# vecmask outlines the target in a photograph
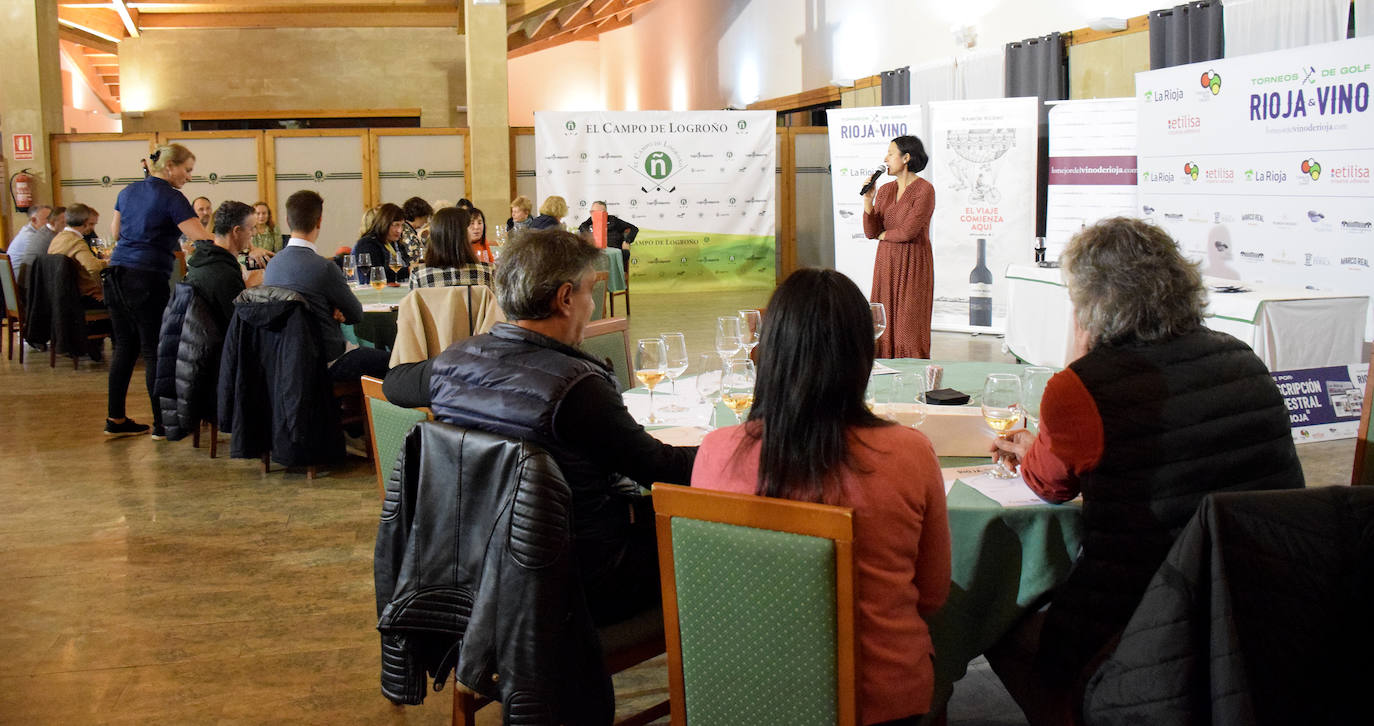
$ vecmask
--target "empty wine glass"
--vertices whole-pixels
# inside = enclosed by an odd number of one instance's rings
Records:
[[[699,364],[695,382],[700,404],[705,404],[709,402],[711,407],[707,422],[704,428],[708,431],[713,430],[716,410],[716,403],[721,399],[721,384],[722,374],[720,360],[717,354],[705,353],[699,355]]]
[[[1028,423],[1038,430],[1041,400],[1047,384],[1054,373],[1053,369],[1047,367],[1031,366],[1024,369],[1023,375],[1021,408],[1024,412]]]
[[[649,390],[649,414],[647,422],[651,424],[662,423],[657,417],[654,406],[654,387],[666,377],[666,348],[661,338],[639,339],[635,360],[635,375]]]
[[[356,284],[356,267],[354,259],[352,255],[344,255],[342,259],[342,271],[349,284]]]
[[[670,332],[661,334],[661,338],[664,342],[666,353],[666,375],[672,385],[672,396],[676,397],[676,381],[687,369],[689,362],[689,358],[684,334],[680,332]],[[678,412],[686,410],[670,400],[670,404],[663,410]]]
[[[901,419],[905,422],[909,418],[911,427],[918,428],[924,423],[926,414],[924,399],[924,376],[920,373],[913,374],[898,374],[893,377],[893,399],[894,413],[898,412],[909,414]],[[905,403],[903,399],[914,401],[914,405]]]
[[[1019,421],[1022,386],[1020,377],[1013,374],[1001,374],[996,373],[987,375],[982,396],[982,413],[985,421],[999,438],[1004,438],[1006,433]],[[998,464],[996,468],[988,472],[989,476],[1000,479],[1015,478],[1016,474],[1006,467],[1002,457],[997,456]]]
[[[740,318],[736,316],[722,316],[717,319],[715,342],[715,349],[720,356],[723,368],[739,351],[743,343],[741,331]]]
[[[887,326],[887,318],[884,303],[870,303],[870,307],[872,315],[875,341],[881,337]]]
[[[741,321],[741,341],[747,357],[752,355],[752,350],[758,345],[761,330],[761,311],[755,309],[739,310],[738,314]]]
[[[755,367],[752,361],[746,360],[734,360],[725,365],[722,377],[722,399],[725,404],[735,415],[737,423],[742,423],[741,413],[753,405],[755,378]]]

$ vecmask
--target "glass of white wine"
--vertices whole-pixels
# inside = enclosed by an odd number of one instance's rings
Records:
[[[403,266],[403,260],[398,250],[392,249],[388,251],[387,267],[391,270],[393,277],[398,275]]]
[[[672,386],[672,396],[676,398],[676,380],[687,370],[689,363],[689,358],[684,334],[680,332],[668,332],[661,335],[666,351],[666,375]],[[671,401],[663,410],[677,412],[685,410],[685,408]]]
[[[1038,430],[1040,415],[1040,403],[1047,384],[1054,373],[1053,369],[1046,367],[1032,366],[1026,368],[1023,373],[1021,408],[1025,414],[1028,423]]]
[[[348,284],[352,285],[356,284],[356,267],[353,255],[344,255],[342,259],[342,271]]]
[[[874,339],[876,341],[882,336],[887,326],[887,319],[885,307],[883,303],[870,303],[870,307],[873,321]]]
[[[1014,374],[1005,374],[996,373],[987,375],[982,395],[982,413],[985,421],[998,437],[1003,437],[1019,420],[1021,415],[1020,406],[1022,394],[1022,383],[1020,377]],[[1000,479],[1009,479],[1018,476],[1007,467],[999,455],[997,467],[988,472],[989,476]]]
[[[649,389],[649,416],[646,423],[655,424],[661,423],[654,408],[654,387],[666,377],[667,362],[666,347],[662,338],[639,339],[635,359],[635,373],[640,382]]]
[[[379,292],[385,288],[387,284],[386,272],[385,268],[378,266],[372,266],[369,272],[369,282],[373,290]]]
[[[722,378],[722,400],[725,404],[735,415],[737,423],[742,423],[742,412],[752,406],[754,397],[755,373],[755,367],[752,361],[746,360],[728,361],[725,366]]]

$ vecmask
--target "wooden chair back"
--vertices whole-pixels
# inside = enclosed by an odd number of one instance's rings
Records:
[[[634,373],[632,365],[633,360],[629,344],[628,331],[628,322],[625,318],[613,317],[591,322],[585,329],[582,349],[595,357],[609,359],[612,363],[621,392],[633,387]]]
[[[807,722],[849,725],[857,723],[853,510],[847,508],[659,484],[653,487],[673,723]],[[833,580],[795,589],[792,585],[818,571],[833,573]],[[798,667],[776,669],[754,659],[778,658]],[[779,572],[780,589],[773,589],[766,572]],[[831,636],[815,639],[815,625]],[[798,669],[811,669],[806,676],[797,676]],[[678,561],[694,562],[679,570]],[[684,661],[684,647],[693,651]]]
[[[379,495],[385,498],[386,480],[394,467],[406,435],[414,424],[420,421],[433,419],[428,409],[406,409],[390,403],[383,392],[383,381],[370,376],[364,376],[360,378],[363,398],[365,403],[368,434]]]
[[[15,346],[19,347],[20,363],[23,364],[24,350],[22,343],[23,319],[23,303],[20,295],[13,263],[7,254],[0,254],[0,290],[3,294],[3,319],[5,343],[9,346],[8,359],[13,360]]]

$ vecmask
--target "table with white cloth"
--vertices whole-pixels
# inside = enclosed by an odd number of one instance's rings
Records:
[[[351,285],[350,289],[362,305],[364,312],[362,320],[353,325],[343,324],[340,329],[346,340],[356,345],[386,349],[390,349],[396,338],[397,305],[412,290],[407,286],[384,287],[380,291],[370,287]]]
[[[968,663],[993,645],[1026,614],[1039,607],[1051,591],[1068,577],[1082,540],[1081,507],[1076,503],[1056,505],[1036,501],[1022,506],[1003,505],[974,487],[971,476],[955,478],[948,468],[989,463],[988,457],[969,458],[967,452],[986,449],[992,434],[982,422],[977,396],[988,373],[1021,373],[1023,366],[999,363],[897,359],[878,362],[897,373],[874,375],[872,387],[878,401],[875,411],[885,415],[897,399],[914,399],[918,377],[928,363],[944,366],[943,385],[972,395],[969,405],[930,407],[920,429],[931,437],[949,480],[946,497],[951,535],[951,589],[943,609],[927,619],[935,649],[935,706],[947,702],[955,682],[965,674]],[[697,445],[706,431],[701,428],[711,415],[713,403],[699,403],[693,375],[677,380],[677,396],[655,393],[655,406],[663,424],[648,427],[657,438],[673,445]],[[647,391],[641,387],[626,391],[624,399],[634,418],[645,424],[648,410]],[[733,425],[736,420],[726,407],[714,406],[719,426]],[[667,404],[681,405],[683,412],[664,412]],[[982,428],[966,428],[968,416]],[[896,385],[895,375],[903,375],[901,386]],[[894,418],[905,419],[904,409]]]
[[[1211,329],[1226,332],[1247,343],[1271,371],[1290,370],[1361,363],[1369,296],[1325,292],[1261,283],[1204,277],[1208,298],[1204,322]],[[1006,346],[1013,355],[1032,364],[1063,367],[1069,359],[1073,343],[1072,307],[1060,269],[1011,264],[1006,271],[1008,293]],[[1216,290],[1230,286],[1244,288],[1242,292],[1220,292]]]

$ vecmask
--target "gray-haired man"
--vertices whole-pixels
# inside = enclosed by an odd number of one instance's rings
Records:
[[[490,332],[454,344],[433,360],[396,372],[404,381],[388,376],[387,396],[401,405],[430,405],[439,421],[532,441],[548,451],[557,462],[572,491],[575,558],[593,617],[600,625],[621,620],[659,603],[657,553],[649,498],[622,480],[689,484],[696,449],[666,446],[653,438],[629,415],[606,365],[577,349],[594,308],[592,291],[601,252],[567,231],[551,230],[526,234],[505,246],[494,278],[498,302],[512,323],[497,324]]]

